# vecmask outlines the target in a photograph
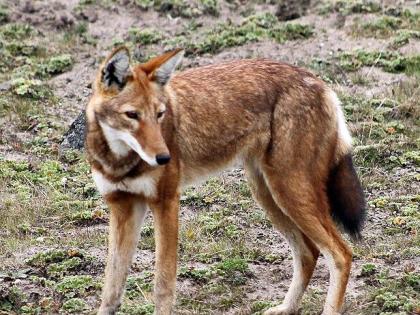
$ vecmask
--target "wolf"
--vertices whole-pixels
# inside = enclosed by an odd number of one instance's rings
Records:
[[[363,191],[352,161],[352,140],[337,96],[325,83],[307,70],[287,64],[265,59],[245,59],[189,69],[182,72],[175,72],[183,57],[183,51],[179,49],[167,52],[144,63],[132,65],[127,47],[121,47],[114,50],[101,65],[93,85],[94,91],[86,109],[87,123],[86,147],[93,178],[110,210],[108,254],[102,298],[98,314],[109,315],[118,311],[127,275],[138,241],[140,228],[146,214],[150,209],[154,219],[156,244],[156,269],[154,285],[155,314],[166,315],[172,312],[176,286],[180,194],[182,188],[238,162],[242,162],[254,199],[267,213],[275,228],[282,233],[290,246],[293,257],[293,278],[282,304],[266,310],[265,315],[296,314],[320,253],[325,257],[329,269],[330,279],[323,315],[340,315],[351,267],[352,251],[339,232],[340,226],[354,238],[360,237],[366,208]]]

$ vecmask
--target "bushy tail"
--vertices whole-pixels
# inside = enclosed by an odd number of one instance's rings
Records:
[[[354,239],[360,239],[366,211],[366,205],[363,191],[354,167],[351,154],[349,153],[341,158],[336,166],[331,171],[327,185],[327,189],[332,215],[335,221]]]

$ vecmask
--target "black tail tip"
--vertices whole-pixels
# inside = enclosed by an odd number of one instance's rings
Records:
[[[329,200],[330,202],[332,217],[354,241],[360,241],[362,238],[361,231],[363,227],[366,215],[366,204],[362,187],[353,164],[351,154],[346,154],[331,171],[327,186]]]

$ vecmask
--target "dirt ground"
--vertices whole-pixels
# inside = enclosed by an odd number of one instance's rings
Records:
[[[91,314],[98,307],[107,247],[107,210],[93,184],[82,150],[61,148],[64,133],[84,108],[91,93],[91,84],[101,60],[117,45],[125,44],[130,48],[134,61],[140,62],[174,47],[184,47],[187,54],[182,69],[242,58],[264,57],[308,68],[329,83],[339,95],[354,139],[355,162],[365,190],[369,208],[362,242],[350,244],[354,251],[353,267],[343,314],[420,314],[420,243],[418,231],[420,224],[420,132],[420,18],[418,1],[338,0],[334,1],[216,0],[97,0],[17,1],[1,0],[0,8],[0,314]],[[253,202],[242,172],[240,167],[210,179],[201,185],[187,189],[182,197],[178,281],[175,314],[261,314],[263,310],[282,301],[292,278],[292,260],[287,244],[273,228],[262,210]],[[120,314],[153,314],[152,290],[154,257],[153,223],[150,216],[141,232],[141,239],[131,270]],[[301,314],[320,314],[327,290],[328,272],[322,256],[302,303]]]

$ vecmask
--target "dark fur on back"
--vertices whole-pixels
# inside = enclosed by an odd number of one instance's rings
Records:
[[[337,165],[331,171],[327,186],[327,190],[331,208],[332,215],[334,219],[352,238],[357,239],[361,238],[360,232],[364,223],[366,212],[366,204],[363,191],[355,169],[353,163],[351,154],[344,155]]]

